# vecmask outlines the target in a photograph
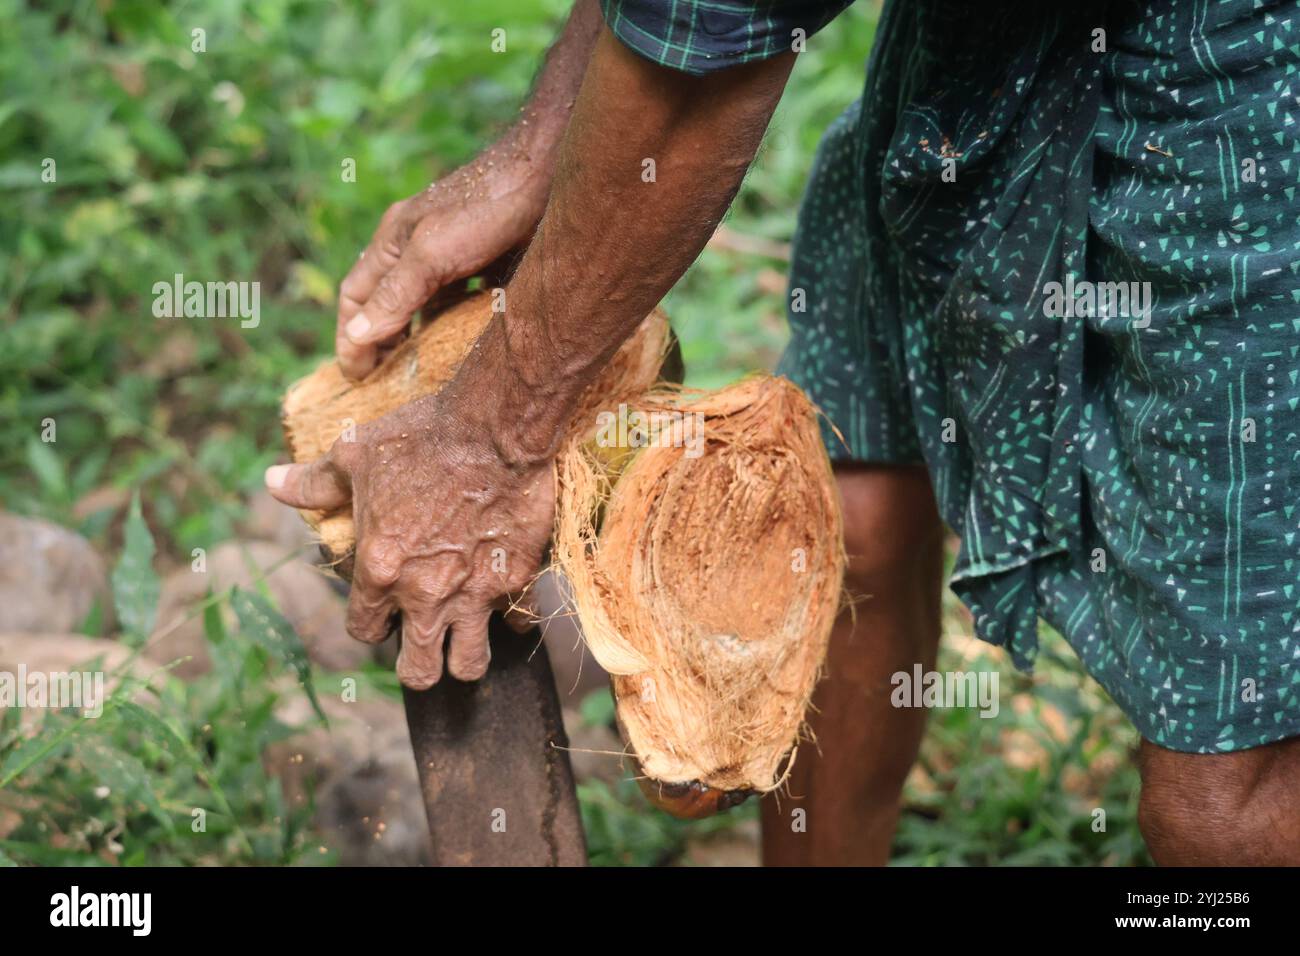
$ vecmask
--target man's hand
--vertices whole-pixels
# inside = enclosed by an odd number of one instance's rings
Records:
[[[389,206],[366,249],[340,286],[335,348],[342,371],[354,380],[365,376],[379,363],[382,348],[403,336],[411,318],[442,286],[474,275],[526,241],[543,213],[555,167],[556,155],[602,21],[597,0],[576,0],[568,21],[548,57],[531,96],[515,124],[492,146],[471,162],[413,196]]]
[[[397,673],[406,686],[426,689],[441,676],[443,635],[451,629],[448,670],[460,678],[480,677],[487,665],[486,621],[491,610],[533,576],[553,526],[552,460],[584,388],[699,254],[739,187],[795,59],[791,52],[701,78],[679,74],[628,52],[608,30],[600,31],[559,153],[544,215],[521,263],[505,290],[505,312],[493,318],[445,389],[359,429],[356,443],[336,445],[321,463],[273,468],[266,477],[276,499],[301,508],[332,509],[352,500],[358,546],[348,630],[362,640],[382,641],[394,611],[403,614],[403,645]],[[393,221],[421,223],[419,209],[393,213]],[[594,2],[582,0],[573,15],[585,8],[599,18]],[[438,213],[457,223],[454,205]],[[481,244],[462,263],[487,254]],[[404,257],[398,251],[388,257],[396,269]],[[655,176],[644,175],[652,158]]]
[[[396,672],[404,686],[424,690],[438,681],[443,671],[444,637],[450,631],[446,660],[448,673],[461,680],[476,680],[486,672],[489,660],[488,617],[524,588],[535,574],[552,531],[554,499],[550,460],[508,465],[494,444],[489,425],[473,420],[457,406],[478,404],[438,395],[420,399],[358,429],[355,442],[337,441],[327,456],[311,464],[278,466],[268,471],[267,484],[275,499],[298,508],[333,510],[353,501],[358,545],[347,619],[347,632],[359,640],[378,644],[388,636],[394,612],[402,614],[402,644]]]
[[[340,286],[335,346],[341,370],[352,379],[362,378],[379,363],[381,349],[402,337],[413,315],[444,285],[474,275],[522,242],[534,227],[544,208],[545,193],[519,156],[497,146],[419,194],[393,204],[387,209],[372,239]]]

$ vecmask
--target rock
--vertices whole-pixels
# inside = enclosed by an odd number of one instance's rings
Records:
[[[154,635],[147,646],[146,657],[158,663],[169,663],[183,657],[193,658],[177,666],[175,674],[185,679],[205,672],[211,667],[201,615],[194,612],[210,591],[216,594],[230,587],[254,588],[256,579],[248,563],[267,573],[267,584],[278,608],[298,632],[312,661],[331,671],[355,670],[371,659],[371,648],[347,636],[344,620],[346,603],[334,590],[324,572],[298,557],[283,561],[293,550],[264,541],[230,541],[213,548],[206,556],[206,571],[201,573],[185,568],[168,575],[163,582]],[[234,616],[223,602],[222,610],[232,631],[235,626]]]
[[[121,667],[130,656],[130,649],[115,642],[78,634],[24,633],[0,633],[0,674],[11,675],[17,691],[21,693],[25,687],[19,683],[20,670],[25,669],[25,675],[44,674],[47,682],[52,675],[77,674],[100,672],[104,674],[102,685],[81,683],[82,706],[92,708],[103,701],[99,694],[110,694],[118,682],[109,679],[109,673]],[[19,709],[20,725],[26,733],[33,731],[39,726],[45,709],[32,707]],[[130,668],[131,673],[141,677],[139,666]],[[88,665],[98,662],[93,669]]]
[[[0,512],[0,632],[51,633],[76,632],[84,623],[98,601],[101,622],[107,624],[113,615],[106,568],[90,544],[75,532],[46,521]]]
[[[684,852],[676,865],[689,866],[746,867],[761,866],[760,828],[757,820],[748,819],[728,828],[709,835],[689,838]]]
[[[631,757],[624,759],[619,756],[625,751],[625,747],[617,732],[609,727],[601,725],[587,725],[578,711],[566,707],[563,711],[563,719],[570,749],[569,755],[575,781],[580,783],[592,780],[600,780],[612,785],[619,780],[635,772],[635,765]]]
[[[121,644],[79,634],[64,634],[0,633],[0,671],[15,672],[19,664],[25,664],[28,671],[39,670],[47,672],[85,670],[84,664],[100,658],[104,670],[114,670],[130,657],[130,649]]]
[[[312,556],[316,555],[317,537],[296,510],[278,502],[264,489],[260,489],[249,498],[246,516],[240,527],[240,532],[243,536],[273,542],[287,549],[303,549],[304,553]]]
[[[359,681],[356,701],[348,704],[333,687],[319,686],[322,706],[330,720],[330,728],[321,727],[300,690],[292,693],[277,712],[277,717],[290,725],[315,725],[305,732],[267,748],[263,756],[267,771],[280,778],[290,805],[303,805],[312,791],[315,808],[314,822],[324,847],[338,851],[342,865],[357,866],[398,865],[429,865],[432,861],[429,830],[403,709],[401,702]]]

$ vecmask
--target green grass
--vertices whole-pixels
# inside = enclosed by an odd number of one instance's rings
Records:
[[[0,344],[0,499],[7,510],[50,518],[84,533],[109,554],[155,542],[159,570],[234,536],[263,469],[282,456],[277,400],[286,386],[332,347],[334,290],[386,207],[463,161],[510,121],[567,3],[492,0],[440,5],[410,0],[261,0],[243,3],[58,0],[40,5],[0,1]],[[100,863],[330,863],[315,852],[304,809],[285,807],[279,785],[261,769],[260,749],[295,732],[272,716],[296,661],[295,640],[277,624],[268,634],[250,619],[230,635],[208,614],[215,671],[186,685],[170,679],[154,692],[126,686],[158,721],[122,705],[91,725],[69,714],[51,714],[36,746],[21,742],[12,713],[0,719],[0,812],[18,812],[23,822],[0,846],[0,861]],[[1142,862],[1135,826],[1131,730],[1056,639],[1031,686],[988,652],[1017,703],[991,722],[956,711],[935,713],[897,841],[897,861],[928,864]],[[811,41],[727,226],[745,236],[786,243],[820,131],[860,93],[876,9],[864,1]],[[782,257],[709,248],[667,300],[694,385],[715,386],[774,363],[785,341]],[[752,805],[719,821],[687,825],[651,812],[633,786],[592,783],[581,793],[594,863],[669,863],[693,837],[754,817]],[[152,286],[178,273],[198,280],[260,280],[262,323],[254,330],[230,320],[158,320],[151,313]],[[117,612],[138,644],[147,609],[124,610],[155,572],[128,560]],[[127,523],[120,507],[88,508],[87,495],[108,489],[139,494],[142,519]],[[507,28],[507,53],[490,52],[490,30]],[[195,807],[209,808],[205,833],[190,831]],[[1088,826],[1096,806],[1108,810],[1105,834]],[[57,443],[38,440],[47,418],[57,425]],[[57,163],[57,182],[40,179],[46,158]],[[958,609],[948,607],[949,631],[966,627]],[[339,175],[344,160],[356,161],[355,183]],[[194,29],[205,30],[206,51],[192,51]]]

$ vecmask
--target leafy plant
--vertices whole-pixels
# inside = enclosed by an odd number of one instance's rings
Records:
[[[47,865],[255,863],[284,864],[321,859],[307,854],[310,807],[287,807],[278,781],[267,774],[262,762],[262,749],[297,732],[275,717],[285,683],[274,678],[286,666],[315,701],[300,641],[276,610],[261,595],[243,594],[244,624],[235,639],[226,634],[217,606],[228,594],[209,598],[202,611],[214,667],[211,673],[184,684],[168,676],[166,667],[150,672],[137,655],[151,627],[159,586],[149,560],[154,545],[137,503],[132,506],[126,529],[127,547],[113,574],[118,616],[133,637],[136,653],[107,678],[114,687],[97,717],[74,709],[47,711],[35,731],[20,726],[21,710],[12,707],[0,715],[0,819],[6,812],[18,820],[0,841],[6,861]]]

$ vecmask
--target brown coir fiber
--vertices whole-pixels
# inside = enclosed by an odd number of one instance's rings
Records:
[[[414,335],[396,348],[374,372],[358,383],[347,379],[333,360],[290,387],[283,403],[283,426],[294,462],[310,462],[324,455],[349,427],[361,426],[409,402],[435,392],[452,379],[463,358],[492,317],[492,296],[483,292],[459,302],[424,323]],[[658,309],[646,318],[606,367],[597,381],[588,389],[572,423],[571,432],[594,427],[597,408],[605,406],[611,396],[640,394],[657,381],[670,341],[669,321]],[[322,545],[339,559],[350,552],[356,539],[350,507],[331,513],[303,511],[304,517],[320,536]]]
[[[670,341],[667,319],[658,310],[645,320],[585,395],[556,464],[557,508],[553,556],[569,578],[582,628],[595,658],[612,674],[619,723],[644,776],[642,783],[655,803],[681,816],[700,816],[730,805],[746,793],[777,788],[793,754],[839,601],[844,559],[838,497],[811,403],[785,378],[755,377],[713,394],[654,388]],[[445,385],[491,317],[491,297],[481,294],[450,307],[425,324],[361,384],[347,380],[332,360],[290,388],[283,406],[284,427],[294,462],[311,461],[326,453],[349,425],[359,426]],[[601,415],[617,414],[621,402],[668,425],[648,447],[610,447],[594,436]],[[304,512],[328,552],[343,560],[355,543],[350,510],[333,513]],[[681,428],[686,414],[701,416],[702,432]]]
[[[682,815],[701,815],[732,802],[727,795],[775,789],[791,762],[840,601],[844,561],[840,507],[829,461],[819,436],[815,409],[798,388],[784,378],[754,377],[712,394],[659,390],[638,402],[645,421],[656,415],[665,429],[645,447],[621,454],[590,439],[570,441],[557,461],[557,523],[553,554],[571,585],[583,633],[595,659],[612,674],[619,722],[647,780],[650,797]],[[682,415],[702,415],[703,443],[696,454],[680,440],[691,432]]]

